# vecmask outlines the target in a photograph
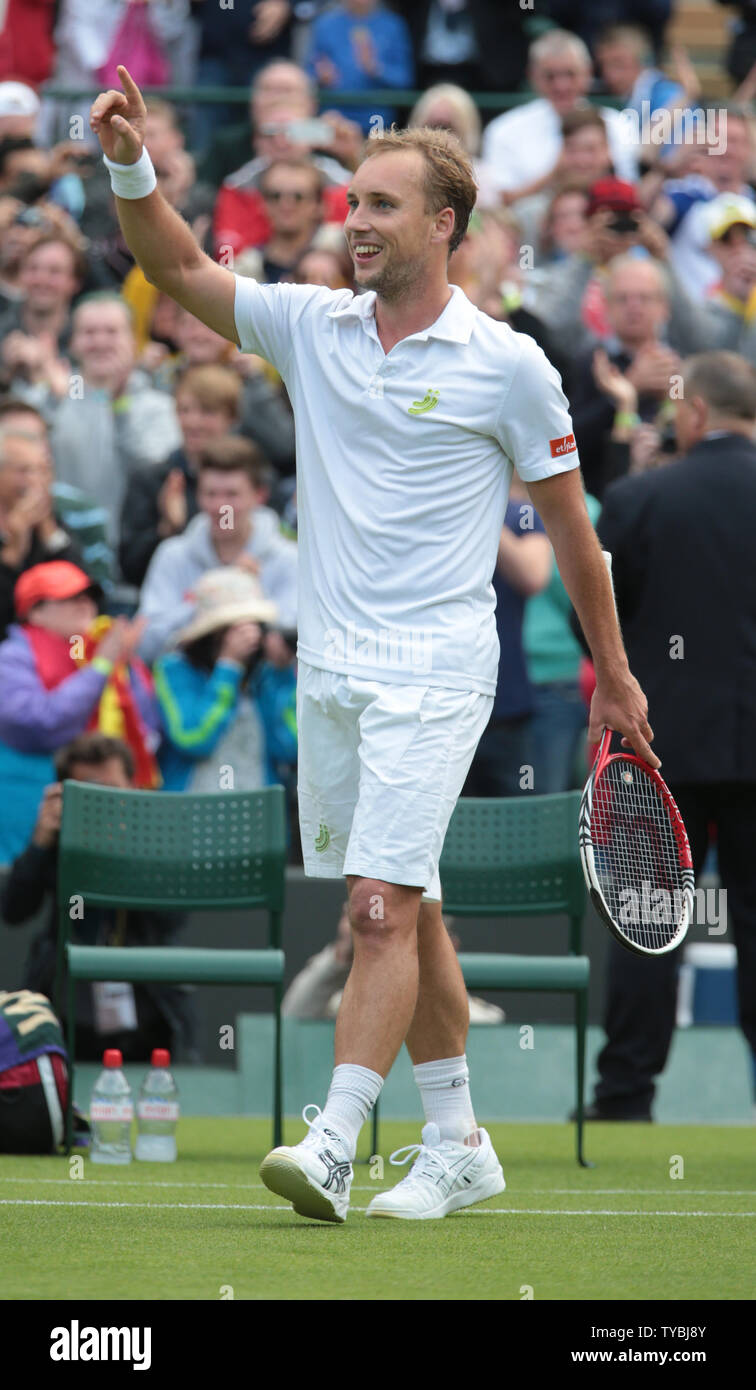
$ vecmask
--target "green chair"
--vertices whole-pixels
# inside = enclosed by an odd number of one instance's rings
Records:
[[[569,953],[561,956],[478,953],[460,953],[459,960],[466,985],[472,989],[570,992],[575,997],[577,1158],[581,1166],[590,1166],[583,1154],[584,1087],[589,961],[581,952],[582,921],[586,904],[586,892],[578,850],[578,815],[581,793],[577,791],[550,795],[507,798],[460,798],[447,831],[440,866],[444,911],[459,917],[516,917],[566,914],[569,919]],[[377,1152],[377,1114],[373,1115],[373,1153]]]
[[[137,982],[252,984],[273,987],[275,1002],[273,1142],[280,1145],[282,1132],[281,1000],[285,958],[281,946],[281,921],[284,903],[286,855],[285,792],[280,786],[252,792],[225,792],[204,795],[120,790],[67,780],[64,787],[58,873],[59,918],[56,1005],[61,1013],[64,967],[68,967],[68,1043],[71,1072],[65,1141],[71,1150],[75,1039],[74,986],[77,979]],[[182,946],[125,948],[76,944],[70,941],[72,922],[87,905],[123,909],[201,910],[268,909],[268,949],[249,950],[196,949]]]

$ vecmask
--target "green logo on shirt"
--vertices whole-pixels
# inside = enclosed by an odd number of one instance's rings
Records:
[[[314,845],[316,852],[321,853],[327,848],[330,842],[330,835],[327,826],[320,822],[318,836],[315,838]]]
[[[439,390],[435,389],[429,389],[422,401],[415,401],[408,409],[408,413],[415,415],[422,415],[432,410],[437,406],[439,398]]]

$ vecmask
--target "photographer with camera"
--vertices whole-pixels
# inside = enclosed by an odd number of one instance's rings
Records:
[[[692,301],[680,281],[665,231],[645,211],[634,185],[612,178],[602,178],[590,187],[582,247],[578,252],[551,267],[540,283],[532,311],[549,326],[555,346],[569,359],[600,344],[610,347],[614,331],[606,302],[607,273],[611,261],[628,253],[655,264],[663,276],[667,301],[665,338],[671,349],[680,353],[704,350],[712,343],[712,328],[702,307]]]

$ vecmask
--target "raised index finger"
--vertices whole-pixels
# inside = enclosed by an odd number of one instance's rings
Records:
[[[139,103],[143,101],[142,95],[137,85],[124,65],[117,65],[117,71],[125,93],[129,99]]]

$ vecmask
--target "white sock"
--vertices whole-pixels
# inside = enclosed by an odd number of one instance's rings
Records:
[[[441,1139],[461,1143],[465,1142],[477,1128],[471,1101],[469,1085],[469,1072],[465,1055],[458,1057],[433,1061],[413,1066],[413,1074],[421,1094],[426,1121],[438,1125]]]
[[[322,1121],[337,1132],[343,1139],[351,1160],[355,1154],[359,1133],[383,1086],[384,1078],[374,1071],[356,1064],[340,1064],[335,1067],[325,1106],[322,1112]]]

